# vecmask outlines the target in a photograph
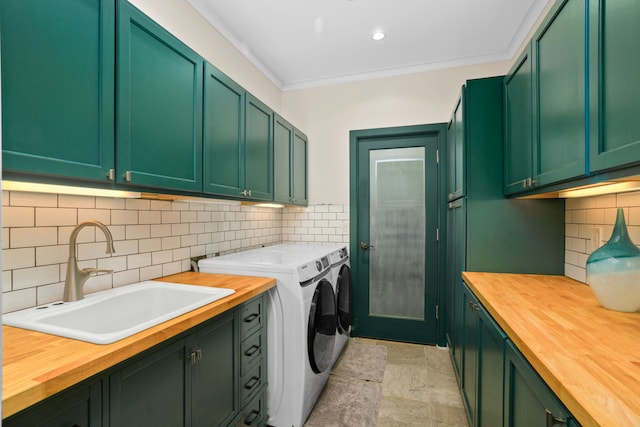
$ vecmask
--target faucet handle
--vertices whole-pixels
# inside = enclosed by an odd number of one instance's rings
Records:
[[[83,271],[89,275],[96,275],[100,273],[108,273],[113,274],[114,271],[112,270],[106,269],[86,268],[81,271]]]

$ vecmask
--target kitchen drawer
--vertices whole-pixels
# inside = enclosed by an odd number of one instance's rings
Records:
[[[242,375],[240,383],[241,385],[241,397],[240,406],[244,407],[255,394],[256,391],[261,389],[266,382],[266,371],[264,362],[260,362],[247,369],[246,374]]]
[[[258,331],[241,343],[241,375],[244,376],[256,361],[261,359],[265,353],[266,348],[264,346],[265,342],[265,338],[262,330]]]
[[[241,324],[240,328],[241,340],[243,340],[253,333],[253,332],[262,327],[265,318],[264,313],[264,300],[262,296],[260,296],[245,303],[241,309]]]
[[[266,410],[266,406],[264,389],[261,390],[243,410],[237,420],[235,426],[238,427],[245,427],[249,426],[252,427],[265,425],[267,417]]]

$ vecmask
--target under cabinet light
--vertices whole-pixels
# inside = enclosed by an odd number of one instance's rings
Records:
[[[14,181],[10,181],[2,180],[2,190],[26,192],[53,193],[71,195],[92,196],[118,198],[140,198],[141,193],[137,192],[96,188],[78,187],[62,185]]]
[[[599,195],[618,193],[640,190],[640,181],[627,181],[623,182],[606,182],[596,186],[579,188],[565,191],[560,191],[557,195],[561,198],[568,198],[587,197]]]

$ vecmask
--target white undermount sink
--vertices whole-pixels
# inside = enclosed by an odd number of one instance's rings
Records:
[[[3,315],[2,322],[7,325],[37,331],[99,344],[109,344],[210,303],[234,293],[232,289],[219,288],[152,281],[147,281],[86,295],[83,300],[72,302],[58,302],[14,312]]]

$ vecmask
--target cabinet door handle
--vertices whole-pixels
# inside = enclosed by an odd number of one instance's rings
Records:
[[[252,389],[259,383],[260,379],[260,378],[255,376],[251,378],[244,386],[245,389],[250,390]]]
[[[250,426],[257,420],[260,414],[260,411],[258,410],[253,410],[250,414],[249,416],[244,419],[244,424]]]
[[[124,174],[124,180],[127,182],[131,182],[132,178],[132,174],[131,171],[126,171]]]
[[[546,427],[551,427],[557,424],[564,425],[567,421],[568,420],[556,417],[555,417],[551,411],[547,409],[545,409],[546,419]]]
[[[243,321],[246,323],[250,323],[256,319],[259,315],[258,313],[254,313],[244,318]]]
[[[260,346],[258,345],[254,345],[252,346],[243,353],[247,356],[251,356],[257,352],[260,348]]]

